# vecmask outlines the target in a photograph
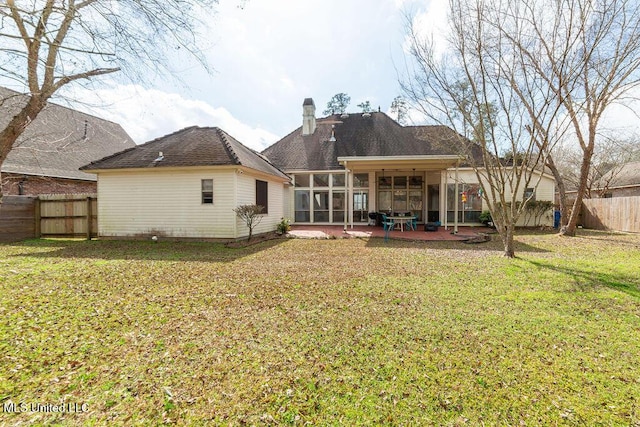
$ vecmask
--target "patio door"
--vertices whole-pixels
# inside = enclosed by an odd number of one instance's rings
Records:
[[[378,176],[378,211],[390,214],[412,215],[417,217],[419,221],[423,221],[424,179],[422,175],[417,175],[413,174],[410,176],[403,175],[390,177]]]

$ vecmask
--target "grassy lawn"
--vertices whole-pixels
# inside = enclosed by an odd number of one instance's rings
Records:
[[[232,250],[216,244],[46,240],[0,246],[0,403],[28,409],[22,413],[0,413],[0,424],[127,425],[283,424],[348,425],[640,425],[640,236],[585,232],[576,238],[561,238],[551,234],[518,235],[517,260],[503,259],[499,242],[468,246],[458,242],[413,243],[377,240],[280,240]],[[76,413],[30,412],[31,404],[75,404]]]

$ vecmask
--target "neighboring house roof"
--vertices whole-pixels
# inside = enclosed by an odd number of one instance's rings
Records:
[[[309,135],[302,135],[302,128],[297,129],[262,152],[276,166],[283,170],[321,170],[344,169],[338,162],[338,157],[369,156],[454,155],[461,151],[455,148],[462,138],[450,128],[443,126],[402,126],[382,112],[373,112],[367,115],[361,113],[345,115],[335,114],[318,120],[316,131]],[[331,141],[332,131],[336,141]]]
[[[617,167],[606,173],[595,183],[594,188],[603,188],[605,185],[609,188],[621,187],[640,186],[640,161],[625,163],[622,167],[618,168]]]
[[[119,124],[52,103],[49,103],[29,125],[17,140],[2,166],[2,172],[20,174],[95,181],[97,176],[80,171],[80,167],[90,162],[134,146],[134,142]],[[14,115],[18,113],[20,106],[26,102],[27,96],[0,86],[0,128],[6,126]]]
[[[93,162],[81,168],[83,170],[128,169],[197,166],[208,166],[239,165],[288,180],[288,176],[271,164],[268,160],[258,153],[250,149],[222,130],[216,127],[200,127],[194,126],[180,130],[127,150]]]

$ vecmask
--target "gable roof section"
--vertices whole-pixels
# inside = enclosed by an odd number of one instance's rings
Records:
[[[607,173],[597,181],[595,187],[600,188],[607,184],[609,188],[622,187],[640,186],[640,161],[630,162],[625,164],[620,168],[615,168]]]
[[[20,174],[95,181],[95,175],[79,171],[80,167],[90,162],[134,146],[134,142],[119,124],[52,103],[48,103],[17,140],[2,166],[2,172]],[[20,106],[25,103],[27,96],[0,86],[0,127],[6,126],[14,115],[18,113]]]
[[[290,179],[261,155],[250,149],[222,130],[215,127],[209,127],[203,128],[194,126],[180,130],[127,150],[104,158],[82,167],[86,171],[96,170],[152,168],[202,166],[213,166],[234,165],[243,166],[287,180]]]
[[[336,114],[317,121],[317,127],[314,134],[303,136],[300,127],[262,152],[273,164],[283,170],[321,170],[344,169],[338,162],[338,157],[373,156],[385,157],[392,156],[457,155],[456,145],[460,140],[460,136],[447,126],[419,126],[403,127],[382,112],[373,112],[368,116],[361,114],[350,114],[346,117]],[[330,141],[333,129],[336,142]]]

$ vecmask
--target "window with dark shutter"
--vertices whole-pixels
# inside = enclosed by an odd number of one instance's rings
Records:
[[[268,183],[265,181],[256,180],[256,204],[263,207],[262,213],[267,214],[268,212]]]

